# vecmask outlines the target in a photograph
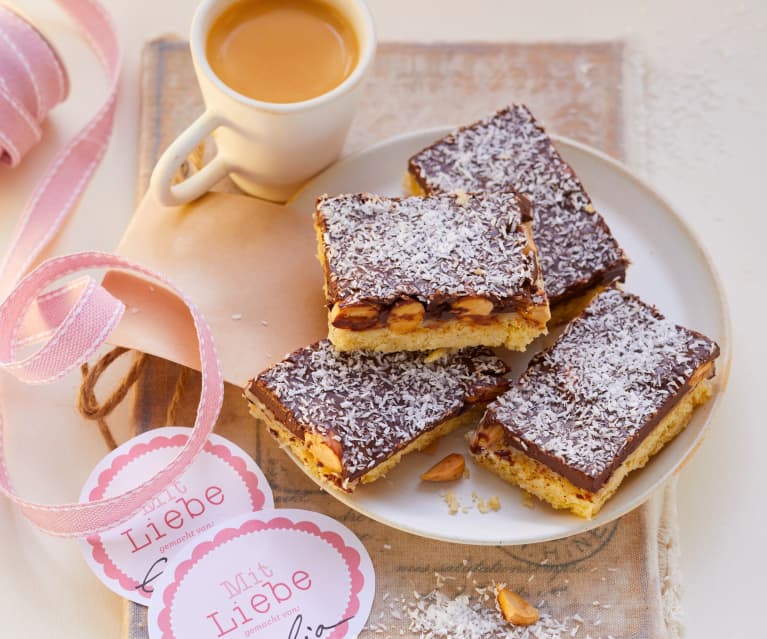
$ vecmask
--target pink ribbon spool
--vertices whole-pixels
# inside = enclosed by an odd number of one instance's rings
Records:
[[[82,270],[111,268],[125,270],[156,281],[177,295],[187,306],[196,329],[203,383],[195,424],[187,444],[165,469],[135,488],[117,496],[85,504],[45,505],[30,502],[17,495],[9,478],[3,452],[3,420],[0,412],[0,491],[13,501],[31,521],[47,532],[62,536],[83,536],[107,530],[132,516],[144,503],[162,491],[182,473],[201,450],[218,417],[223,399],[223,378],[210,329],[193,302],[163,277],[121,258],[104,253],[86,252],[50,259],[23,277],[76,205],[102,158],[112,132],[121,59],[120,47],[111,18],[96,0],[57,0],[79,26],[96,53],[110,81],[107,97],[93,119],[60,151],[37,186],[22,215],[0,269],[0,353],[0,368],[29,384],[53,382],[87,359],[102,345],[123,314],[125,306],[91,278],[84,277],[49,291],[51,285]],[[41,137],[40,125],[51,108],[66,97],[69,85],[61,60],[42,34],[16,13],[0,6],[0,148],[2,161],[14,167]],[[21,345],[42,344],[32,355],[18,355]]]
[[[7,7],[0,5],[0,67],[2,74],[0,84],[0,162],[16,167],[28,151],[39,142],[42,136],[41,125],[51,109],[67,98],[69,87],[69,82],[66,70],[57,52],[45,37],[24,18]]]

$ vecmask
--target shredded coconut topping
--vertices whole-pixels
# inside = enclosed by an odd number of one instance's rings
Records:
[[[544,611],[536,623],[528,626],[514,626],[508,623],[496,609],[487,606],[465,593],[452,598],[437,589],[419,599],[408,607],[407,612],[410,619],[410,630],[419,633],[420,639],[558,639],[569,630],[565,624]]]
[[[329,341],[324,340],[295,352],[260,375],[255,382],[265,386],[292,415],[303,429],[333,438],[341,445],[344,476],[352,480],[379,464],[417,437],[464,410],[466,398],[480,387],[503,388],[506,382],[500,378],[508,371],[504,363],[487,348],[468,348],[427,363],[425,352],[380,353],[360,351],[336,353]]]
[[[435,296],[455,298],[474,295],[496,300],[541,293],[538,288],[538,265],[534,253],[526,254],[527,238],[521,225],[525,220],[515,193],[398,198],[388,198],[365,194],[354,194],[320,198],[317,204],[317,217],[323,232],[323,241],[328,270],[329,302],[391,302],[403,297],[411,297],[427,304]]]
[[[580,317],[573,321],[551,349],[536,356],[520,380],[490,406],[485,419],[503,424],[519,447],[527,451],[536,449],[595,480],[604,480],[627,453],[627,447],[638,444],[640,432],[668,402],[676,398],[699,367],[717,357],[719,352],[717,344],[698,333],[676,325],[635,296],[615,289],[609,289],[597,297]]]
[[[591,201],[573,170],[561,157],[543,128],[524,105],[512,105],[483,120],[458,130],[412,157],[409,168],[420,177],[420,183],[428,193],[451,193],[457,190],[489,192],[513,189],[529,198],[533,205],[534,233],[548,296],[552,302],[586,286],[624,278],[627,260],[601,216],[596,213]]]

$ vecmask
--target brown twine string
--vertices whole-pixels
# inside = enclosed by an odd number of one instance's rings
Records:
[[[147,361],[147,354],[136,351],[136,357],[128,372],[118,386],[104,403],[100,405],[95,395],[95,387],[99,379],[106,369],[117,359],[129,350],[122,347],[116,347],[102,357],[91,367],[86,363],[81,366],[81,372],[83,377],[78,398],[78,410],[85,418],[96,421],[99,427],[101,434],[110,450],[114,450],[118,446],[106,420],[109,415],[123,400],[132,386],[136,383],[144,369]],[[166,412],[165,425],[176,425],[176,416],[185,391],[185,385],[190,369],[180,366],[179,372],[171,399]]]
[[[182,399],[185,388],[185,383],[190,369],[183,366],[180,366],[179,374],[177,378],[172,397],[166,413],[166,425],[176,425],[176,414]]]
[[[107,446],[113,451],[117,444],[105,418],[121,403],[144,369],[147,359],[146,354],[137,351],[135,359],[129,371],[109,398],[100,406],[95,395],[95,387],[101,375],[114,361],[130,349],[117,347],[100,358],[92,368],[85,362],[81,367],[82,379],[78,400],[78,410],[86,418],[96,421]],[[171,400],[166,413],[166,425],[175,424],[177,411],[181,402],[189,369],[181,366]],[[192,173],[192,166],[196,171],[202,167],[205,150],[205,143],[201,142],[179,168],[173,182],[184,180]]]
[[[119,357],[131,349],[117,347],[102,356],[91,368],[87,363],[81,365],[82,380],[78,400],[78,410],[85,418],[96,421],[107,446],[112,450],[116,448],[117,444],[106,420],[115,408],[120,404],[139,377],[146,364],[146,354],[137,352],[136,357],[129,370],[118,386],[101,405],[95,395],[95,387],[101,375]]]

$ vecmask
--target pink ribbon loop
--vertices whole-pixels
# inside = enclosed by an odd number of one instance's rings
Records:
[[[106,339],[124,312],[124,305],[91,278],[84,277],[49,291],[57,281],[91,269],[122,269],[158,282],[180,297],[189,310],[197,334],[202,376],[202,388],[194,426],[185,446],[167,467],[140,485],[115,497],[82,504],[47,505],[32,503],[18,496],[9,478],[3,450],[3,420],[0,412],[0,489],[36,526],[59,536],[86,536],[107,530],[130,518],[148,501],[161,492],[185,470],[201,450],[218,417],[223,399],[223,380],[210,329],[195,305],[167,280],[142,267],[112,255],[89,251],[47,260],[21,280],[72,211],[102,158],[112,131],[121,58],[118,40],[111,18],[95,0],[57,0],[80,27],[99,58],[110,81],[108,95],[95,116],[56,157],[26,206],[0,270],[0,333],[0,368],[25,382],[37,384],[55,380],[89,358]],[[40,137],[40,124],[50,108],[65,98],[68,88],[63,66],[46,39],[20,16],[0,6],[0,160],[14,166]],[[34,353],[22,355],[32,344],[42,344]]]
[[[35,278],[27,277],[0,308],[0,366],[21,381],[31,384],[47,383],[59,378],[91,357],[97,348],[101,346],[122,317],[125,306],[91,278],[80,279],[79,294],[73,305],[66,297],[56,296],[48,298],[42,303],[47,307],[63,305],[61,309],[38,309],[39,313],[62,319],[49,328],[47,342],[36,352],[21,359],[16,359],[16,336],[30,307],[38,305],[36,291],[30,289],[29,283],[35,284]]]
[[[96,348],[99,341],[92,336],[99,327],[105,332],[101,341],[106,338],[111,323],[94,321],[94,313],[100,313],[104,319],[123,308],[122,304],[90,279],[74,307],[64,314],[62,326],[69,325],[64,333],[59,326],[53,336],[33,357],[44,352],[43,363],[34,366],[20,365],[29,359],[15,360],[13,335],[27,311],[45,288],[57,280],[83,270],[107,268],[125,270],[155,281],[180,297],[189,310],[198,339],[202,381],[202,389],[194,427],[185,446],[166,468],[139,486],[118,496],[89,503],[52,506],[37,504],[22,499],[13,489],[2,452],[3,422],[0,418],[0,491],[17,504],[29,519],[42,529],[60,536],[84,536],[105,531],[128,519],[148,501],[165,488],[185,470],[202,448],[217,419],[223,399],[224,382],[210,329],[194,303],[167,280],[149,270],[116,256],[95,252],[85,252],[52,259],[45,262],[23,279],[11,295],[0,307],[0,367],[26,381],[30,377],[34,383],[56,379],[76,362],[80,363],[83,349]]]

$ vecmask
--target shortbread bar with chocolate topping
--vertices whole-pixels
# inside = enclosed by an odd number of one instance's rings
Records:
[[[490,404],[474,435],[470,447],[474,460],[559,509],[567,509],[584,518],[593,518],[630,471],[642,467],[687,425],[696,406],[703,404],[711,396],[715,360],[719,354],[719,345],[701,334],[674,324],[636,296],[610,288],[596,296],[580,316],[573,321],[550,349],[535,356],[525,373],[507,392]]]
[[[487,348],[475,347],[456,351],[380,353],[363,351],[337,352],[327,339],[295,352],[248,383],[245,390],[252,415],[263,421],[271,434],[303,463],[308,472],[337,488],[350,493],[359,483],[369,483],[386,474],[407,453],[425,448],[438,438],[461,426],[475,426],[487,403],[508,388],[507,366]]]
[[[317,198],[315,220],[319,249],[318,254],[324,270],[329,320],[329,339],[338,350],[373,350],[377,351],[426,350],[483,345],[522,350],[537,336],[544,333],[550,315],[539,267],[528,201],[512,192],[488,194],[458,194],[429,197],[390,198],[367,194],[351,194]]]
[[[435,194],[457,192],[492,192],[512,189],[528,198],[532,202],[535,236],[544,281],[551,308],[552,324],[562,323],[575,316],[597,292],[616,280],[624,281],[628,261],[601,215],[597,213],[589,196],[572,168],[562,158],[543,128],[524,105],[512,105],[485,119],[459,129],[411,157],[408,164],[410,189],[416,194]]]

